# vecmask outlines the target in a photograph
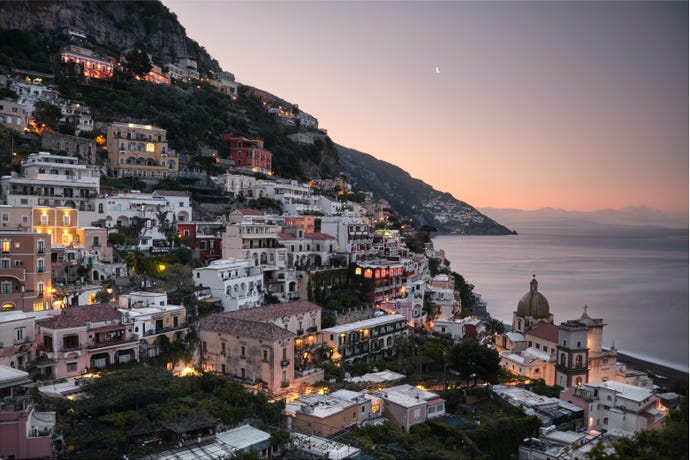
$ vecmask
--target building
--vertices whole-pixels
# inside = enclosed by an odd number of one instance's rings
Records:
[[[69,72],[89,78],[102,79],[110,79],[113,75],[113,65],[114,59],[97,53],[92,50],[73,45],[69,45],[61,50],[60,56],[63,69],[77,69],[77,67],[70,67],[78,65],[78,70]]]
[[[368,224],[365,223],[364,219],[338,216],[327,216],[321,217],[321,231],[335,237],[337,241],[339,250],[350,255],[350,261],[357,261],[369,258],[375,256],[377,251],[373,249],[373,239],[370,233]]]
[[[26,313],[19,311],[9,311],[0,313],[0,366],[8,366],[12,368],[25,369],[33,357],[32,352],[34,347],[35,329],[35,315]]]
[[[334,362],[342,361],[351,362],[356,360],[374,361],[379,358],[393,357],[395,343],[408,333],[408,327],[404,316],[395,314],[396,315],[384,315],[373,318],[345,324],[321,330],[322,342],[326,348],[326,355]]]
[[[291,449],[297,452],[298,457],[309,458],[342,459],[356,458],[360,455],[361,450],[355,447],[335,441],[312,435],[307,435],[300,433],[294,432],[290,434],[291,442]]]
[[[48,310],[52,308],[51,252],[51,239],[49,235],[39,233],[7,230],[0,232],[1,253],[0,258],[0,311],[12,311],[17,310],[27,312]]]
[[[239,136],[228,133],[221,134],[221,140],[230,146],[230,158],[234,161],[237,168],[247,170],[254,172],[260,172],[270,174],[272,170],[272,153],[264,148],[264,143],[262,139]]]
[[[225,312],[204,317],[199,323],[199,331],[202,348],[202,366],[205,371],[220,373],[234,377],[242,383],[256,385],[272,394],[285,393],[294,381],[294,344],[295,334],[272,323],[257,322],[227,317]]]
[[[255,307],[261,304],[263,297],[263,286],[264,276],[261,267],[256,266],[251,259],[237,259],[228,258],[212,261],[205,267],[193,269],[193,280],[195,285],[209,288],[213,298],[219,299],[222,303],[225,312],[242,309]]]
[[[65,207],[78,209],[82,211],[92,210],[91,200],[99,194],[101,172],[99,167],[85,164],[76,157],[71,156],[51,154],[47,152],[39,152],[29,155],[21,161],[21,174],[14,173],[10,176],[5,176],[0,180],[4,202],[10,206],[53,207]]]
[[[244,196],[245,197],[253,197],[256,189],[257,179],[253,175],[233,174],[223,174],[215,177],[222,183],[224,191],[232,197]]]
[[[540,419],[543,426],[548,427],[552,426],[561,429],[573,429],[578,430],[583,427],[583,410],[578,406],[560,399],[537,394],[524,388],[517,386],[496,385],[492,387],[491,391],[513,406],[523,408],[526,414],[536,416]]]
[[[40,369],[43,376],[52,379],[77,376],[89,369],[101,368],[139,360],[139,339],[133,329],[134,325],[118,309],[114,304],[104,303],[85,306],[79,306],[62,309],[59,314],[51,318],[36,322],[38,344],[37,357],[33,365]]]
[[[384,301],[380,304],[379,308],[390,314],[399,314],[405,317],[409,327],[416,328],[422,327],[422,325],[426,322],[427,316],[426,312],[423,309],[423,296],[408,296],[402,299]]]
[[[576,320],[569,320],[559,325],[559,343],[557,347],[556,378],[556,383],[562,387],[567,388],[573,386],[581,386],[588,381],[589,353],[587,337],[588,335],[588,329],[587,325]]]
[[[0,125],[18,132],[24,132],[29,120],[29,114],[24,105],[17,102],[4,99],[0,101]]]
[[[383,415],[395,426],[409,433],[411,426],[418,424],[423,423],[428,419],[439,417],[445,414],[445,401],[436,394],[406,384],[388,388],[379,393],[383,401]]]
[[[287,260],[287,249],[280,244],[280,237],[281,227],[278,225],[255,221],[227,225],[223,238],[222,252],[224,257],[251,260],[256,265],[273,268],[286,268]]]
[[[305,300],[290,302],[271,304],[248,309],[243,309],[226,313],[225,317],[251,321],[271,323],[295,334],[294,347],[295,351],[294,358],[294,368],[301,373],[315,365],[314,354],[321,344],[321,307]]]
[[[14,458],[50,458],[54,457],[52,437],[56,422],[56,412],[43,412],[36,410],[30,392],[26,390],[26,386],[31,383],[27,372],[9,367],[0,364],[0,457],[9,459]]]
[[[112,196],[105,196],[94,199],[94,210],[90,212],[80,213],[80,225],[96,225],[108,228],[119,226],[129,227],[133,220],[146,220],[146,231],[151,232],[152,229],[159,227],[169,228],[173,222],[186,222],[192,219],[192,209],[189,196],[185,192],[157,190],[152,193],[144,193],[137,191],[122,193]]]
[[[511,350],[501,351],[499,354],[501,359],[500,364],[503,368],[513,374],[520,375],[533,380],[543,379],[546,385],[554,385],[556,381],[555,378],[555,355],[550,354],[534,347],[529,347],[520,351]]]
[[[358,415],[360,411],[360,407],[365,409],[364,402],[360,403],[356,401],[345,399],[332,395],[321,395],[317,393],[305,396],[301,396],[287,405],[286,409],[292,429],[300,433],[325,437],[329,437],[359,424]]]
[[[456,341],[461,341],[467,338],[471,338],[474,340],[479,340],[484,335],[485,327],[480,319],[473,317],[469,317],[458,319],[451,317],[447,318],[438,318],[433,321],[432,329],[435,333],[448,334]]]
[[[60,104],[62,114],[61,121],[74,128],[76,136],[78,136],[80,132],[91,132],[94,128],[94,122],[89,107],[79,102],[66,101]],[[44,133],[49,130],[45,130]]]
[[[177,176],[179,165],[177,155],[168,146],[166,130],[150,125],[116,122],[107,125],[107,140],[108,160],[116,175],[122,177],[128,176],[146,178],[158,179]]]
[[[78,157],[83,161],[92,165],[96,163],[97,145],[96,140],[64,134],[49,130],[45,130],[42,134],[41,139],[41,147],[49,150],[64,151],[69,155]]]
[[[538,283],[535,276],[530,283],[530,290],[522,296],[518,304],[517,310],[513,314],[513,318],[512,331],[524,334],[528,330],[535,326],[540,322],[544,322],[553,323],[553,315],[550,311],[550,306],[548,300],[542,293],[538,291]]]
[[[581,386],[575,386],[568,388],[561,393],[560,399],[571,403],[583,409],[585,424],[591,429],[623,432],[632,434],[644,429],[662,427],[668,412],[666,408],[660,404],[652,389],[643,388],[613,381],[606,382],[595,382],[585,383]]]
[[[405,293],[404,287],[405,272],[403,263],[384,259],[360,261],[352,267],[353,283],[354,287],[362,292],[365,298],[373,302],[378,305],[385,301],[404,297]]]
[[[206,265],[214,260],[222,259],[222,233],[225,227],[224,224],[217,222],[178,222],[177,226],[178,236],[192,249],[194,257],[202,264]]]
[[[134,323],[134,333],[140,338],[140,356],[147,357],[154,357],[159,353],[158,340],[161,336],[165,336],[170,343],[181,340],[187,335],[188,329],[186,309],[182,306],[168,304],[167,293],[147,292],[140,291],[120,296],[118,300],[121,312],[127,323]]]
[[[300,229],[290,229],[280,233],[281,244],[287,248],[288,266],[293,267],[299,267],[303,269],[307,267],[323,267],[331,264],[332,258],[336,255],[337,245],[335,238],[330,235],[323,233],[313,233],[305,232]]]
[[[151,70],[144,76],[144,80],[151,83],[169,85],[171,80],[169,76],[165,74],[159,66],[153,65],[152,66]]]

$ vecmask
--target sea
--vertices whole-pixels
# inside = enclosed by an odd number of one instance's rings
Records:
[[[603,346],[607,348],[613,345],[622,353],[688,372],[689,285],[688,266],[688,229],[672,229],[599,225],[590,227],[530,227],[510,236],[470,236],[444,235],[433,238],[434,249],[443,249],[451,270],[461,274],[487,304],[487,309],[492,317],[510,324],[520,298],[528,291],[531,279],[536,276],[539,291],[548,299],[556,324],[580,317],[586,304],[588,316],[605,320]]]

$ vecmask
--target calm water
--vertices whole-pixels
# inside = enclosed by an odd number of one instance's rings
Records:
[[[532,228],[517,236],[440,236],[433,239],[435,248],[444,249],[452,270],[461,274],[488,303],[488,310],[493,317],[510,324],[519,299],[528,290],[532,274],[536,274],[540,290],[548,299],[557,324],[566,320],[579,318],[586,303],[589,316],[605,319],[604,344],[608,348],[613,342],[619,351],[687,371],[688,363],[688,230],[624,228],[566,229]]]

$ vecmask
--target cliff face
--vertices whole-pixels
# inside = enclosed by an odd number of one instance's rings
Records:
[[[188,38],[185,29],[179,23],[176,16],[158,1],[76,1],[72,0],[48,1],[23,0],[0,2],[0,29],[7,29],[56,31],[64,27],[74,27],[85,32],[89,41],[118,52],[142,45],[152,55],[155,64],[164,65],[182,57],[191,57],[197,60],[200,72],[205,73],[209,70],[219,71],[221,66],[196,42]]]

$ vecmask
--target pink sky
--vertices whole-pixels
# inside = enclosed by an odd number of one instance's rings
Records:
[[[643,205],[667,211],[688,212],[688,11],[686,3],[570,2],[438,2],[240,2],[165,0],[190,35],[242,83],[262,88],[291,102],[316,117],[334,141],[402,167],[412,175],[472,205],[526,209],[553,207],[574,210],[590,210]]]

